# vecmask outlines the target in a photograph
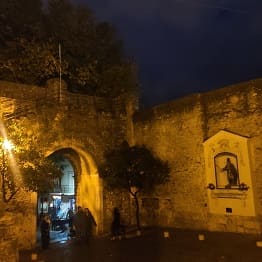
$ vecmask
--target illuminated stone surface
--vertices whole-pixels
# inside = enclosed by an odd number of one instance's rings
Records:
[[[142,220],[145,224],[170,226],[174,227],[211,230],[256,233],[260,232],[261,223],[260,219],[262,212],[262,183],[261,179],[262,165],[262,152],[261,148],[262,138],[261,112],[262,108],[262,79],[230,86],[207,93],[189,96],[139,112],[134,116],[134,138],[136,144],[144,144],[151,149],[161,158],[169,161],[171,168],[171,181],[165,186],[160,187],[157,193],[152,197],[155,208],[148,204],[150,196],[145,196],[146,201],[142,211]],[[223,200],[214,195],[217,191],[213,193],[214,199],[210,197],[211,192],[207,187],[214,175],[213,169],[206,167],[206,160],[214,161],[212,152],[204,152],[204,141],[216,140],[216,134],[221,134],[222,129],[239,137],[239,142],[237,155],[239,160],[241,181],[251,188],[247,191],[234,190],[242,197],[247,196],[245,200],[234,200],[227,198]],[[231,145],[231,141],[227,136],[225,141],[220,145],[225,148],[219,152],[228,151],[235,153],[237,144]],[[243,144],[242,142],[241,137],[245,137]],[[225,142],[230,142],[228,146]]]
[[[262,214],[262,162],[261,137],[262,79],[231,86],[203,94],[196,94],[148,109],[139,111],[131,118],[137,104],[133,98],[124,97],[112,100],[68,93],[62,84],[62,96],[58,97],[58,82],[52,79],[47,87],[40,88],[4,82],[0,82],[1,111],[3,118],[21,117],[25,116],[28,122],[29,132],[36,132],[42,139],[41,148],[45,149],[47,156],[61,150],[69,154],[75,165],[77,177],[77,204],[89,207],[98,222],[98,233],[109,232],[113,206],[120,206],[128,223],[134,224],[134,208],[133,201],[127,194],[120,192],[107,192],[97,172],[97,167],[102,158],[104,151],[126,139],[132,144],[144,144],[151,149],[161,158],[169,162],[171,169],[171,181],[166,185],[160,186],[154,195],[141,195],[141,221],[142,225],[225,231],[258,233],[260,229],[260,218]],[[233,153],[239,139],[237,155],[239,162],[239,176],[249,187],[248,191],[240,192],[241,197],[246,196],[246,200],[240,199],[237,204],[213,199],[207,185],[214,182],[208,164],[211,153],[205,153],[204,148],[212,139],[217,146]],[[21,192],[14,206],[7,207],[0,203],[0,218],[10,214],[15,233],[11,238],[16,241],[17,248],[31,248],[35,241],[35,219],[36,197]],[[236,134],[236,143],[231,145],[231,138],[229,134]],[[221,178],[220,185],[226,184]],[[218,138],[219,134],[223,134],[223,138]],[[1,227],[5,228],[4,222]]]

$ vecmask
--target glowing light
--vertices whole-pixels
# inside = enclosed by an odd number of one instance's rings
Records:
[[[8,139],[5,139],[3,142],[2,146],[4,150],[10,151],[11,150],[15,147],[14,146]]]
[[[1,140],[0,149],[2,156],[2,163],[0,163],[1,166],[5,167],[7,164],[10,169],[7,175],[5,168],[2,168],[1,175],[3,193],[2,196],[4,202],[9,202],[20,188],[23,186],[23,181],[21,175],[20,170],[16,162],[15,158],[13,154],[13,149],[15,149],[15,147],[7,138],[7,132],[4,124],[3,119],[0,118],[0,136]],[[9,180],[7,176],[9,173],[12,177],[14,183],[15,189],[10,191],[6,186],[5,183],[10,181],[5,181],[6,179]]]

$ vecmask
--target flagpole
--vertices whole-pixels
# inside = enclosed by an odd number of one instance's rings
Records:
[[[62,72],[61,65],[61,45],[59,42],[59,102],[61,102],[62,96],[61,98],[62,82],[61,84],[62,80],[62,74],[61,70]]]

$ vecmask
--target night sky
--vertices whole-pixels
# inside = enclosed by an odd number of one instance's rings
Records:
[[[96,17],[100,20],[111,22],[116,28],[124,43],[127,55],[133,58],[138,66],[143,106],[149,106],[166,102],[192,93],[203,92],[222,87],[231,84],[262,77],[262,0],[74,0],[75,3],[85,4],[92,9]]]

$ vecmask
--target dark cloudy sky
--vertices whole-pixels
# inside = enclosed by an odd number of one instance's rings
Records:
[[[98,19],[113,22],[125,44],[127,54],[133,57],[138,66],[142,95],[142,103],[148,106],[172,100],[179,97],[198,92],[203,92],[235,83],[255,78],[262,77],[262,0],[74,0],[74,2],[85,4],[91,8]]]

